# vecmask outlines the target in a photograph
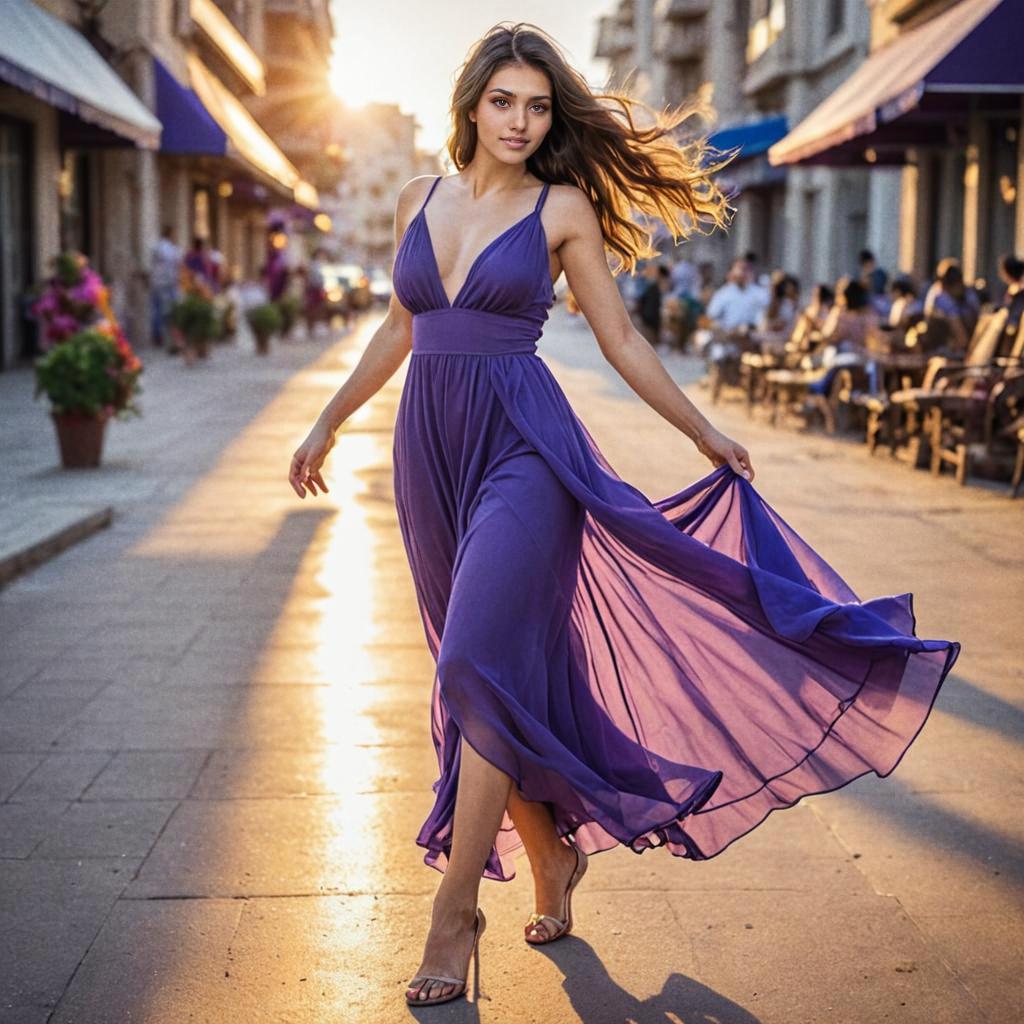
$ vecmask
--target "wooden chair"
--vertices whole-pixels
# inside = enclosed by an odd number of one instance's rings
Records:
[[[965,485],[973,461],[980,458],[999,459],[1005,456],[1014,456],[1012,487],[1014,496],[1020,484],[1018,472],[1021,464],[1019,425],[1024,417],[1024,368],[1013,366],[1003,368],[989,379],[976,375],[967,378],[963,387],[951,388],[929,411],[929,425],[931,446],[931,471],[938,476],[947,462],[955,467],[957,483]]]
[[[998,365],[998,352],[1006,331],[1008,311],[1004,309],[984,314],[979,320],[962,363],[945,356],[932,356],[926,364],[921,385],[917,387],[901,388],[889,394],[876,394],[863,397],[862,402],[868,412],[867,439],[871,453],[876,450],[879,433],[886,432],[891,454],[895,455],[898,446],[902,443],[916,449],[912,454],[912,466],[927,464],[930,433],[925,430],[925,422],[929,411],[950,386],[962,382],[962,375],[990,374],[992,367]],[[1020,352],[1015,350],[1017,355],[1010,358],[1019,361]]]

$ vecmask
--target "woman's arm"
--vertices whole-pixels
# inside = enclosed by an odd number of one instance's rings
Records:
[[[568,284],[592,330],[604,357],[640,397],[654,410],[693,441],[698,449],[716,466],[728,462],[736,472],[751,481],[754,475],[747,450],[717,430],[681,390],[665,369],[652,348],[633,326],[606,261],[603,238],[595,211],[583,191],[571,186],[558,186],[555,208],[557,237],[561,239],[557,250]]]
[[[324,408],[318,419],[334,432],[366,402],[382,388],[403,363],[411,348],[411,317],[392,292],[387,314],[367,345],[354,370]]]
[[[304,442],[296,449],[290,464],[288,479],[299,497],[305,497],[305,487],[315,496],[318,489],[328,491],[319,470],[335,442],[335,435],[343,423],[384,386],[403,363],[411,348],[412,330],[412,315],[399,301],[393,289],[386,316],[367,345],[356,367],[321,412]],[[400,192],[396,206],[394,230],[396,251],[414,210],[423,199],[430,176],[420,176],[407,183]]]

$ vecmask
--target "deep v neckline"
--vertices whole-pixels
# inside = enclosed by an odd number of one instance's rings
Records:
[[[542,209],[541,200],[545,197],[549,184],[545,183],[532,210],[505,229],[485,245],[476,256],[471,263],[465,279],[453,298],[449,297],[444,285],[426,213],[426,206],[441,178],[437,178],[417,214],[425,231],[427,246],[434,272],[434,276],[448,309],[456,308],[462,296],[472,281],[476,269],[485,256],[502,240],[516,229],[537,216],[545,245],[545,256],[548,257],[546,234],[540,215]],[[550,279],[550,272],[546,266],[545,271]]]

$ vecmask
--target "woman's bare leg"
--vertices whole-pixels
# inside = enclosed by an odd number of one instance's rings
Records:
[[[557,833],[552,815],[546,804],[525,800],[514,786],[509,791],[507,807],[516,829],[523,841],[534,878],[536,912],[561,919],[563,895],[577,863],[575,854]],[[555,926],[550,922],[544,921],[536,926],[538,937],[553,933]]]
[[[502,820],[512,782],[510,777],[478,754],[464,738],[460,738],[460,764],[452,836],[452,848],[446,869],[434,900],[431,925],[418,974],[460,977],[466,965],[466,958],[471,947],[480,883],[485,865]],[[418,981],[408,989],[413,998],[432,998],[450,993],[455,986],[438,982],[424,983]]]

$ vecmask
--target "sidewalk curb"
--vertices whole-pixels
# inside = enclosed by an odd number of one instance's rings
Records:
[[[67,514],[65,521],[56,526],[51,522],[27,519],[35,528],[35,536],[31,535],[31,525],[27,536],[15,537],[13,542],[0,537],[0,589],[16,577],[52,558],[69,547],[87,538],[96,532],[110,525],[113,515],[112,506],[83,506],[64,509]]]

